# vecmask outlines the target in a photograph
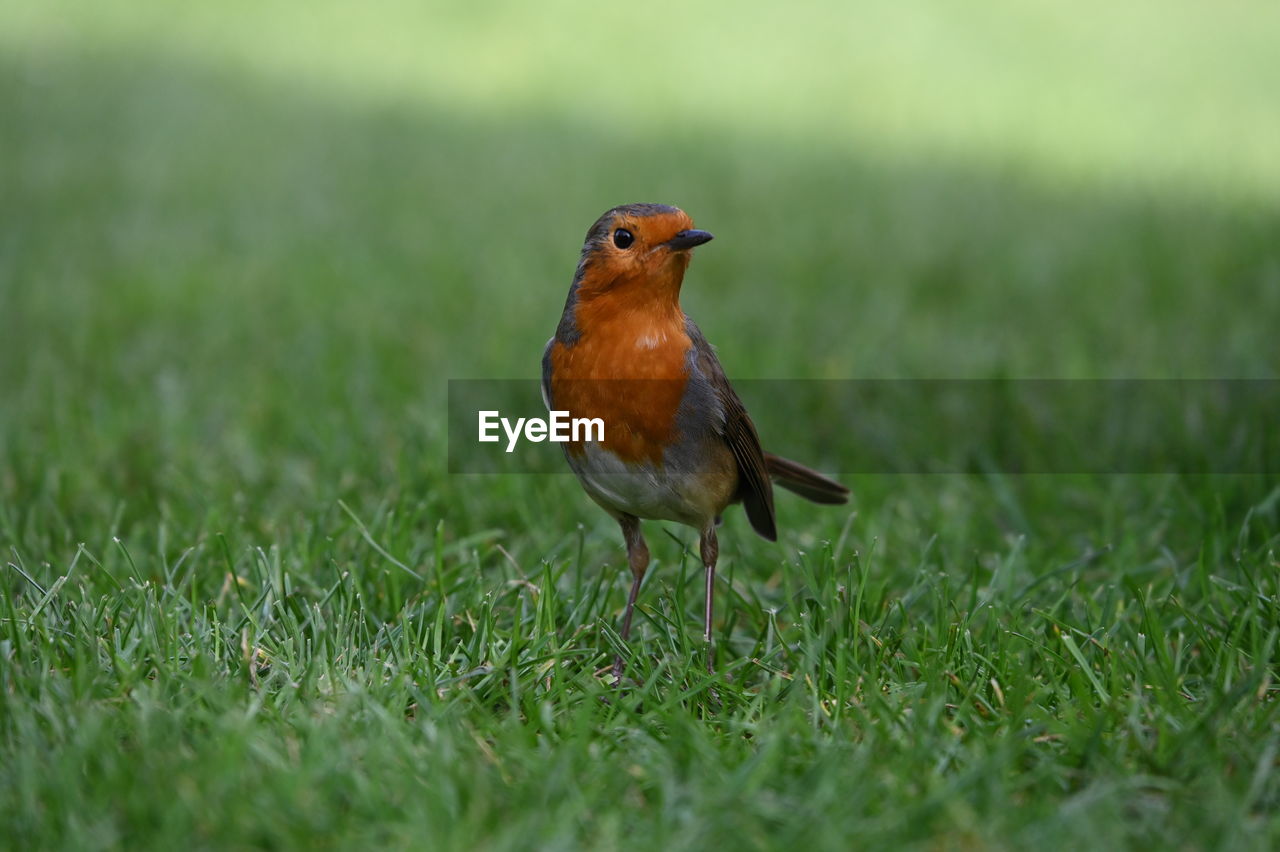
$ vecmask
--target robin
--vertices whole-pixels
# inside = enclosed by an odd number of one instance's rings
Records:
[[[777,540],[772,482],[819,504],[845,504],[848,488],[802,465],[763,451],[755,428],[711,346],[679,305],[680,288],[694,248],[714,239],[679,208],[658,204],[628,204],[608,210],[589,229],[559,324],[543,355],[542,389],[548,409],[568,411],[572,418],[597,418],[603,422],[603,440],[565,442],[566,459],[589,496],[620,523],[633,578],[620,634],[624,642],[629,636],[635,602],[651,556],[639,526],[642,519],[675,521],[696,528],[705,572],[704,636],[711,661],[714,579],[718,553],[717,526],[726,507],[741,502],[753,529],[768,541]],[[614,664],[614,676],[622,677],[621,657]]]

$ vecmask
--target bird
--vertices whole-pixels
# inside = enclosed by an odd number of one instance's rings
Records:
[[[764,451],[752,420],[729,381],[714,349],[680,306],[680,291],[694,249],[713,240],[713,234],[695,228],[692,218],[677,206],[634,202],[609,209],[590,226],[556,331],[545,347],[542,362],[542,395],[549,410],[603,421],[602,437],[563,442],[564,455],[587,495],[620,524],[632,580],[619,637],[628,642],[636,600],[651,558],[640,524],[641,520],[673,521],[696,529],[705,576],[704,627],[708,671],[715,670],[712,628],[715,574],[719,551],[717,529],[726,508],[741,502],[753,531],[771,542],[777,539],[772,483],[819,504],[846,504],[850,491],[843,485],[803,465]],[[625,664],[619,654],[612,665],[615,682],[620,684]]]

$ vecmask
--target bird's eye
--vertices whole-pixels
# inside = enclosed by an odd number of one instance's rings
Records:
[[[614,244],[621,249],[627,249],[634,243],[634,235],[627,229],[620,228],[615,230],[614,235]]]

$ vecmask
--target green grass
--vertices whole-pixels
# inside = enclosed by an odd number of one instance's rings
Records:
[[[1279,842],[1280,491],[1273,476],[857,476],[844,512],[779,497],[780,545],[756,539],[736,510],[723,527],[716,678],[702,669],[700,575],[689,530],[648,525],[656,563],[644,591],[624,692],[606,682],[628,580],[617,530],[568,477],[447,475],[444,403],[448,378],[531,377],[558,317],[584,229],[606,206],[635,199],[677,202],[717,236],[692,266],[684,303],[740,378],[1275,377],[1280,288],[1275,10],[1138,4],[1123,11],[1019,4],[841,5],[747,14],[738,5],[432,10],[388,3],[361,14],[267,3],[205,12],[143,3],[6,6],[0,13],[0,632],[0,844],[20,848],[420,846],[435,848],[1027,848],[1271,848]]]

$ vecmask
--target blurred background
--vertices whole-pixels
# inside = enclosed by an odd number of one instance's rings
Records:
[[[1280,9],[1273,4],[944,2],[622,4],[235,2],[189,7],[135,0],[128,3],[7,3],[0,11],[0,528],[8,540],[57,563],[79,542],[140,529],[188,543],[211,530],[242,529],[250,542],[308,530],[317,517],[345,524],[335,499],[448,524],[450,537],[509,525],[534,559],[549,542],[522,501],[562,501],[561,523],[609,524],[566,478],[508,482],[445,475],[443,399],[448,378],[532,378],[559,315],[586,227],[607,207],[636,200],[678,204],[718,237],[693,264],[683,300],[736,378],[1275,377],[1280,295],[1280,62]]]

